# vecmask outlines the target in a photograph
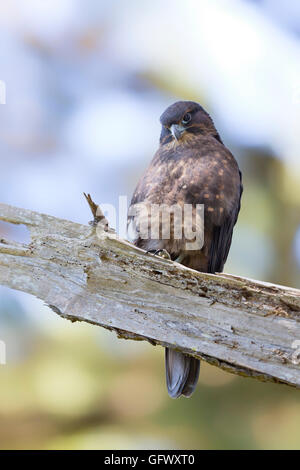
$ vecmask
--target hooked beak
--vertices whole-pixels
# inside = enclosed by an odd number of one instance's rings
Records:
[[[179,140],[185,130],[185,129],[182,125],[178,124],[173,124],[170,126],[170,130],[172,134],[176,140]]]

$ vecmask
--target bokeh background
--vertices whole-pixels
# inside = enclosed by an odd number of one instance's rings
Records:
[[[114,0],[12,0],[1,4],[0,27],[0,79],[6,83],[6,104],[0,104],[0,201],[86,224],[91,216],[81,192],[90,192],[96,202],[117,204],[119,195],[130,195],[158,145],[160,113],[176,99],[192,99],[201,103],[211,114],[224,141],[238,159],[244,175],[244,191],[241,214],[234,235],[232,248],[225,270],[232,273],[299,288],[300,272],[300,2],[296,0],[163,0]],[[91,325],[71,323],[58,317],[34,297],[0,287],[0,339],[6,342],[7,365],[0,365],[0,449],[111,449],[164,448],[179,449],[300,448],[300,392],[284,386],[265,384],[226,373],[203,363],[198,389],[192,399],[171,400],[165,392],[163,350],[146,344],[119,340],[113,334]],[[24,228],[0,223],[0,236],[26,242],[29,238]]]

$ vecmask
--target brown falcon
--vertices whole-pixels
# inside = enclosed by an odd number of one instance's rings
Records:
[[[190,101],[179,101],[168,107],[159,119],[162,125],[159,148],[144,175],[140,180],[132,198],[131,207],[139,208],[134,212],[130,212],[128,218],[129,223],[133,222],[135,229],[134,243],[139,247],[155,253],[166,250],[172,259],[196,270],[209,273],[222,272],[231,244],[233,229],[238,216],[242,191],[241,174],[236,161],[231,153],[224,145],[209,114],[197,103]],[[194,213],[197,204],[204,204],[203,240],[197,249],[188,248],[184,234],[180,239],[174,236],[174,227],[169,229],[169,237],[162,236],[164,225],[162,213],[156,211],[156,219],[139,209],[144,205],[148,208],[162,205],[169,207],[176,205],[182,206],[190,204]],[[200,366],[200,360],[171,349],[165,348],[166,381],[169,395],[174,399],[182,395],[188,397],[193,393],[198,381]],[[158,236],[154,237],[148,232],[142,236],[141,225],[148,226],[158,222],[159,226]],[[182,224],[184,219],[174,215],[169,220]],[[193,217],[193,231],[200,229]]]

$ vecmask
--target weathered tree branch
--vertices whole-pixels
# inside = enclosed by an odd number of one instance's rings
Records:
[[[29,293],[43,300],[58,314],[73,321],[86,321],[116,331],[120,337],[132,339],[146,339],[152,343],[172,347],[205,360],[234,373],[287,384],[300,387],[300,366],[295,359],[295,340],[300,340],[300,291],[289,288],[229,275],[214,275],[197,272],[171,261],[148,254],[125,241],[117,239],[113,231],[104,226],[87,226],[6,205],[0,203],[0,220],[27,226],[31,234],[31,243],[27,245],[0,239],[0,284]]]

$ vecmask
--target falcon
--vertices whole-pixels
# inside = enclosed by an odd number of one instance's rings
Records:
[[[242,192],[242,177],[236,160],[223,143],[211,117],[198,103],[190,101],[178,101],[168,107],[160,117],[161,126],[160,145],[149,166],[137,185],[132,198],[127,222],[132,226],[133,240],[135,245],[149,252],[168,256],[173,260],[198,271],[209,273],[222,272],[231,245],[233,229],[238,217]],[[166,347],[165,352],[166,384],[170,397],[191,396],[198,382],[200,363],[198,359]],[[188,244],[183,228],[185,218],[169,210],[169,219],[164,216],[163,212],[173,207],[185,208],[188,204],[192,209],[192,217],[189,223],[195,239],[198,233],[202,243]],[[203,209],[201,223],[195,222],[196,208],[200,205]],[[158,228],[154,237],[150,230],[154,225]],[[175,236],[178,225],[183,236]],[[152,217],[152,208],[162,207],[163,209],[153,211]],[[167,218],[170,222],[170,227],[166,227]]]

